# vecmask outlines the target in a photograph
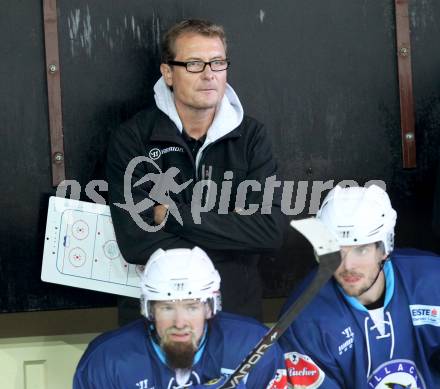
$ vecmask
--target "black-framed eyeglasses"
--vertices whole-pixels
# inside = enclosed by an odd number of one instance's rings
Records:
[[[188,72],[195,73],[202,73],[205,69],[206,65],[209,65],[212,71],[217,72],[227,70],[230,64],[230,61],[226,59],[222,59],[220,60],[213,60],[208,62],[200,61],[186,61],[186,62],[170,60],[168,63],[169,65],[173,65],[185,67]]]

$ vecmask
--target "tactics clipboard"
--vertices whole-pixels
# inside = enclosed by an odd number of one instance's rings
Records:
[[[49,201],[41,276],[42,281],[137,298],[140,296],[140,277],[143,271],[144,266],[128,264],[123,258],[116,241],[109,207],[105,205],[51,196]]]

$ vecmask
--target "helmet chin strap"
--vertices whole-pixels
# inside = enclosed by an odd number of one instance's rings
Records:
[[[370,290],[377,281],[384,267],[384,266],[389,259],[389,257],[387,257],[380,262],[379,269],[376,276],[374,280],[371,284],[362,294],[363,294]]]
[[[145,323],[147,331],[150,335],[153,342],[157,344],[159,347],[160,343],[160,338],[158,334],[155,326],[154,321],[145,320]]]

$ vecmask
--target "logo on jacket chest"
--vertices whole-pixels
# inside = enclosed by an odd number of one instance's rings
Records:
[[[339,345],[338,350],[339,355],[341,355],[349,349],[352,349],[354,341],[354,334],[350,326],[341,331],[341,333],[345,336],[345,340]]]
[[[158,159],[163,155],[172,152],[176,152],[183,153],[184,151],[183,147],[177,146],[169,146],[171,147],[163,148],[164,149],[158,148],[152,148],[148,153],[149,158],[153,160],[157,160]]]
[[[139,389],[155,389],[154,386],[148,386],[148,379],[144,379],[136,383],[136,388]]]
[[[394,360],[388,361],[379,366],[368,379],[368,387],[374,389],[401,389],[405,388],[410,389],[426,389],[425,383],[417,370],[416,366],[413,361],[401,359],[399,360]]]

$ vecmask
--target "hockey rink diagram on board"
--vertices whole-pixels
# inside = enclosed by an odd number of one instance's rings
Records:
[[[140,297],[140,277],[143,270],[143,266],[128,264],[121,255],[115,236],[109,206],[51,196],[49,200],[41,278],[43,281],[132,297]]]

